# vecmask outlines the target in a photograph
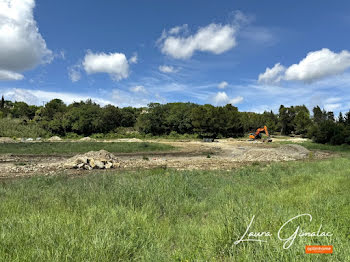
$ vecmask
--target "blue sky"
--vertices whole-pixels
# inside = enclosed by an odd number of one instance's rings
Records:
[[[120,106],[144,106],[151,102],[193,102],[201,104],[209,103],[215,105],[234,104],[242,111],[278,110],[279,104],[290,105],[306,104],[310,108],[317,104],[335,112],[350,110],[350,33],[350,1],[344,1],[200,1],[89,1],[0,0],[0,92],[8,99],[25,101],[29,103],[41,104],[57,97],[68,103],[90,98],[102,105],[110,103]]]

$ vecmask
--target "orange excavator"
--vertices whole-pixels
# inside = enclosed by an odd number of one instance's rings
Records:
[[[262,137],[262,133],[265,133],[267,137],[267,138],[262,141],[265,142],[272,142],[272,140],[269,135],[269,133],[267,127],[268,126],[264,126],[264,128],[258,128],[255,133],[251,133],[249,136],[249,140],[252,141],[259,139],[263,138]]]

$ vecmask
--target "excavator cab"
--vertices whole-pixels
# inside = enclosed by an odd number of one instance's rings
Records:
[[[272,140],[269,135],[269,133],[267,127],[268,126],[264,126],[264,128],[258,128],[255,133],[251,133],[249,136],[249,140],[252,141],[259,139],[263,138],[262,137],[262,134],[265,133],[267,137],[267,138],[262,141],[265,142],[272,142]]]

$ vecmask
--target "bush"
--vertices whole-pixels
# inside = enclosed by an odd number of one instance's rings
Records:
[[[343,134],[338,134],[334,136],[333,136],[330,141],[330,144],[335,145],[340,145],[345,143],[345,138]]]
[[[77,134],[73,132],[68,132],[70,133],[66,133],[65,138],[70,139],[79,139],[83,137],[83,136]]]
[[[32,121],[28,121],[24,119],[20,119],[2,118],[4,119],[0,119],[0,137],[17,137],[28,138],[47,137],[51,136],[51,133],[47,131],[38,125],[36,122]]]

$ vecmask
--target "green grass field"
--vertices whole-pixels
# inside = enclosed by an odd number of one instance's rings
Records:
[[[344,156],[321,161],[277,163],[269,165],[255,165],[229,172],[217,171],[178,171],[163,169],[143,171],[116,172],[112,174],[98,173],[76,178],[62,176],[42,177],[0,182],[0,260],[5,261],[350,261],[350,193],[350,160]],[[282,225],[291,218],[306,213],[313,215],[313,222],[309,221],[304,217],[289,225],[284,232],[284,237],[291,236],[298,226],[309,232],[317,231],[321,223],[324,231],[332,232],[332,237],[297,238],[289,250],[283,249],[283,242],[277,238],[277,232]],[[244,232],[253,215],[257,216],[251,231],[268,231],[272,234],[267,243],[243,242],[237,245],[233,244]],[[305,245],[318,245],[334,245],[334,254],[305,254]]]
[[[53,143],[47,142],[43,142],[39,143],[16,143],[0,144],[0,154],[10,153],[13,154],[24,154],[37,155],[60,154],[70,154],[83,153],[91,151],[95,151],[103,149],[115,153],[125,153],[140,152],[163,151],[174,150],[173,146],[158,143],[138,142],[115,142],[111,143],[107,142],[57,142]]]
[[[320,144],[309,141],[305,142],[299,143],[298,144],[310,150],[318,150],[329,151],[338,153],[342,153],[345,155],[349,155],[350,153],[350,145],[345,144],[343,145],[337,145],[337,146],[326,144]],[[279,144],[293,144],[293,142],[287,141],[282,141],[284,142],[279,142]]]

